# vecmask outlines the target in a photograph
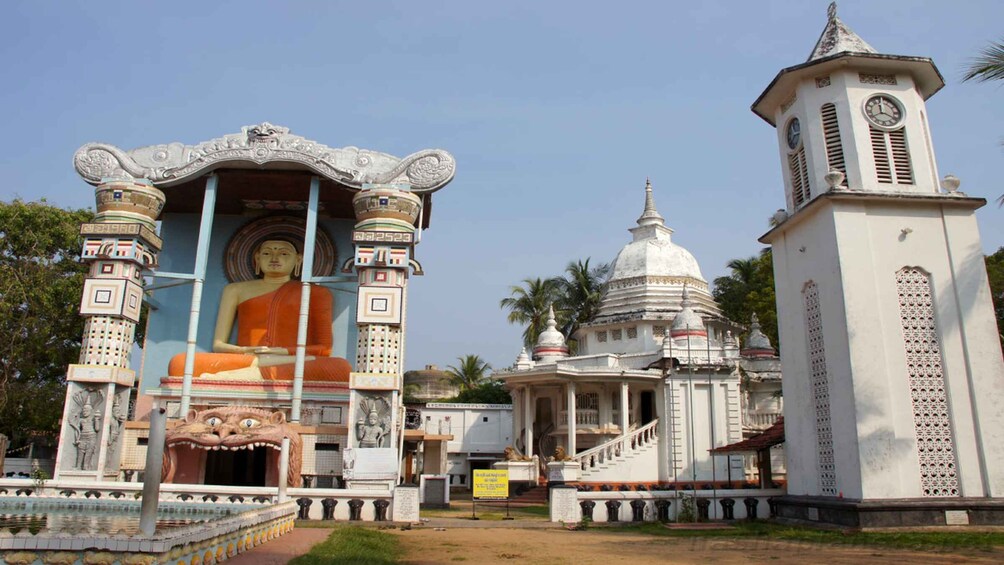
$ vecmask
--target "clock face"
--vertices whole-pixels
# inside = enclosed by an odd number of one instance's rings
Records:
[[[786,139],[788,147],[793,150],[798,146],[800,139],[800,124],[798,118],[794,118],[789,121],[786,130]]]
[[[865,102],[864,108],[864,112],[867,118],[874,124],[880,127],[887,128],[895,126],[902,121],[904,113],[901,105],[896,99],[888,95],[874,95]]]

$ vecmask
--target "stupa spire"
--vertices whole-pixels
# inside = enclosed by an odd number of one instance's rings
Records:
[[[637,223],[639,226],[652,225],[658,225],[665,226],[664,219],[659,213],[656,208],[654,201],[652,186],[649,178],[646,178],[645,193],[645,205],[642,215],[638,218]]]
[[[827,11],[828,17],[827,23],[807,61],[812,61],[840,53],[846,52],[859,53],[877,53],[877,51],[855,33],[837,17],[837,7],[836,2],[832,2],[829,6]]]

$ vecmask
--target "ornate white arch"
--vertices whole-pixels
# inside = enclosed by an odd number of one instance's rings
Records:
[[[401,159],[388,154],[354,147],[334,148],[289,133],[289,128],[265,123],[243,127],[240,133],[227,135],[195,145],[186,145],[177,142],[143,147],[127,151],[108,144],[90,143],[84,145],[74,154],[74,166],[85,181],[97,185],[104,179],[147,179],[156,186],[169,186],[179,184],[231,163],[262,165],[270,163],[289,163],[298,164],[324,177],[355,190],[361,190],[364,184],[407,184],[415,193],[431,193],[445,186],[454,177],[456,165],[453,156],[445,150],[433,149],[419,151]]]

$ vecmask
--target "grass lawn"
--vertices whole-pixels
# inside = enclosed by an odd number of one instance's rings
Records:
[[[784,541],[796,541],[829,544],[845,544],[886,547],[915,550],[952,550],[965,549],[989,551],[996,547],[1004,547],[1004,531],[896,531],[868,532],[820,529],[804,526],[783,525],[774,523],[737,521],[734,528],[714,530],[671,530],[658,523],[648,523],[609,530],[638,531],[657,536],[681,537],[757,538]]]
[[[335,527],[327,540],[316,545],[305,555],[300,556],[290,561],[290,565],[316,565],[337,563],[347,565],[388,565],[397,563],[401,553],[398,538],[385,532],[356,526]]]

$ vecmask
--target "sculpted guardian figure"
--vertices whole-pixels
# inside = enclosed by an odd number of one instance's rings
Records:
[[[301,283],[292,279],[292,275],[298,275],[303,258],[292,242],[277,238],[263,241],[254,253],[255,271],[263,278],[227,284],[223,291],[214,334],[213,353],[196,353],[194,375],[249,380],[292,380],[294,368],[301,290]],[[332,348],[332,297],[329,290],[313,285],[310,292],[310,307],[306,345],[306,360],[303,380],[347,382],[351,367],[346,359],[329,356]],[[185,354],[173,356],[169,366],[169,376],[184,375]],[[236,343],[229,343],[235,322],[237,327]]]
[[[75,433],[75,438],[73,444],[76,448],[76,455],[74,469],[81,470],[91,470],[94,464],[94,455],[98,446],[98,436],[100,432],[100,418],[94,411],[88,399],[73,418],[72,426]]]

